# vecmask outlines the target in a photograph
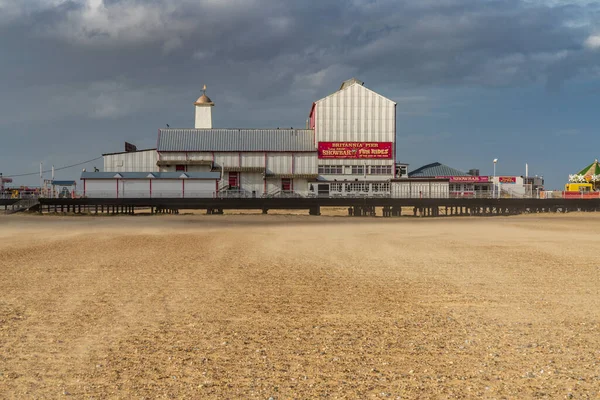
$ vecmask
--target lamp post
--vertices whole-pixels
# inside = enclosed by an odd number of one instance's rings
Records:
[[[497,157],[496,159],[493,160],[493,178],[494,186],[493,197],[496,198],[497,196],[497,192],[496,173],[496,165],[498,161]]]

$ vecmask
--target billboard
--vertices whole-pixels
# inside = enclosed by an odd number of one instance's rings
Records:
[[[318,147],[318,159],[393,159],[393,142],[319,142]]]
[[[489,177],[485,176],[437,176],[434,178],[439,179],[449,179],[450,183],[488,183],[490,182]]]
[[[137,147],[131,143],[125,142],[125,152],[133,152],[137,151]]]
[[[508,177],[500,176],[499,178],[498,176],[499,182],[499,183],[506,184],[515,184],[516,182],[516,177]]]

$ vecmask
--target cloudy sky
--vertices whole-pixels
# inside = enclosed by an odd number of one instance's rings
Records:
[[[397,102],[398,161],[411,163],[411,169],[436,160],[463,170],[479,168],[482,174],[492,174],[492,159],[499,158],[497,174],[523,174],[527,162],[532,175],[544,175],[548,188],[559,188],[571,174],[600,157],[598,147],[600,76],[600,3],[586,0],[315,0],[0,0],[0,170],[5,176],[38,171],[40,161],[45,168],[65,166],[97,157],[104,152],[122,151],[124,140],[143,148],[155,146],[157,129],[168,124],[172,127],[193,127],[193,104],[205,83],[215,104],[213,118],[215,127],[303,127],[312,102],[335,91],[343,80],[356,76],[368,87]],[[59,179],[77,179],[82,167],[103,166],[101,160],[56,173]],[[38,176],[15,178],[15,183],[37,184]]]

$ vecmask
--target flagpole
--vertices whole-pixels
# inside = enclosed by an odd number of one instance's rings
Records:
[[[525,167],[525,183],[526,185],[530,184],[528,182],[528,165],[526,162]],[[532,195],[534,194],[532,193],[531,193]],[[532,186],[531,187],[532,189]]]

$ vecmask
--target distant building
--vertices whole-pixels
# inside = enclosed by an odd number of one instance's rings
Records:
[[[469,197],[473,196],[478,192],[480,193],[492,190],[492,183],[489,176],[478,176],[478,170],[469,170],[474,174],[469,174],[454,168],[445,165],[438,162],[435,162],[421,167],[409,173],[408,176],[411,179],[422,178],[441,179],[448,179],[449,183],[449,194],[453,197]]]

